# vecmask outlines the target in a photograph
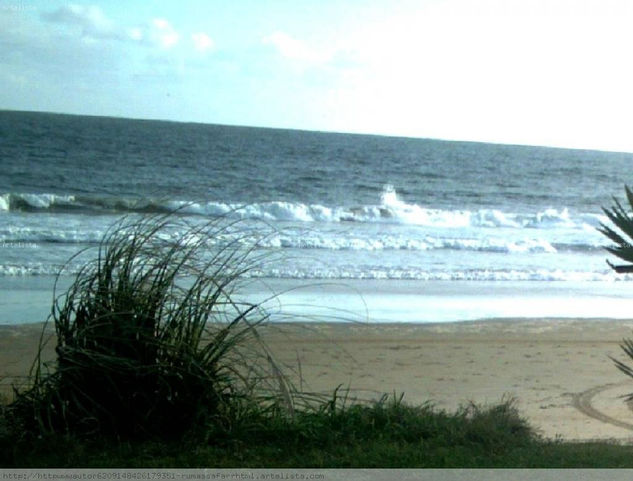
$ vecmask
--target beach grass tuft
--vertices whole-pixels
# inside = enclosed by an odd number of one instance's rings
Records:
[[[50,319],[55,328],[57,360],[50,365],[36,360],[32,374],[33,385],[27,390],[16,393],[16,399],[9,408],[26,432],[112,435],[121,439],[156,436],[169,439],[212,426],[216,429],[229,430],[252,410],[274,409],[292,412],[292,390],[257,332],[257,327],[267,320],[267,314],[259,305],[236,301],[232,295],[242,278],[254,265],[256,241],[232,223],[221,220],[192,226],[176,215],[124,218],[108,231],[96,250],[96,256],[85,264],[66,293],[56,297]]]

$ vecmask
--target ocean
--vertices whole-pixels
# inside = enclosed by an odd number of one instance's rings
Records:
[[[273,231],[258,248],[277,253],[276,261],[250,273],[270,288],[284,290],[300,286],[285,298],[295,306],[315,305],[334,310],[344,309],[364,321],[430,322],[515,317],[632,317],[633,276],[613,273],[606,263],[608,241],[597,229],[606,219],[601,209],[624,197],[624,185],[632,182],[633,154],[435,140],[23,112],[0,111],[0,323],[43,321],[50,309],[52,279],[77,251],[97,244],[110,225],[123,215],[162,213],[175,209],[195,222],[228,215],[249,228],[265,225]],[[61,283],[69,281],[81,265],[68,264]]]

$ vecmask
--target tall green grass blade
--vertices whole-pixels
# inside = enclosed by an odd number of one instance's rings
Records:
[[[96,256],[82,267],[69,289],[61,295],[55,295],[50,318],[57,335],[57,360],[53,366],[46,366],[38,359],[33,371],[33,388],[19,396],[13,408],[15,412],[28,412],[40,430],[81,433],[100,432],[121,437],[182,435],[188,431],[216,422],[233,425],[239,420],[227,418],[236,413],[268,409],[271,401],[290,408],[294,393],[260,338],[252,333],[268,316],[259,306],[237,303],[231,298],[243,276],[262,258],[256,254],[257,238],[252,238],[252,232],[238,232],[236,223],[220,220],[192,225],[176,215],[158,215],[138,219],[124,218],[112,226],[97,247]],[[271,373],[278,386],[270,383]]]

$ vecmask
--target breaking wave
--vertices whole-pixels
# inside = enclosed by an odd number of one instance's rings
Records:
[[[341,223],[347,222],[396,224],[428,227],[451,228],[481,227],[485,228],[538,229],[570,228],[575,229],[593,229],[606,220],[604,216],[597,214],[580,214],[572,216],[567,208],[551,208],[533,213],[509,213],[496,209],[460,210],[433,209],[400,200],[392,186],[386,186],[378,204],[353,206],[328,206],[285,201],[274,201],[244,204],[217,201],[195,202],[175,199],[167,200],[49,194],[7,193],[0,195],[0,212],[34,212],[111,213],[164,213],[176,211],[181,214],[209,217],[228,216],[245,219],[257,219],[272,222],[318,222]]]

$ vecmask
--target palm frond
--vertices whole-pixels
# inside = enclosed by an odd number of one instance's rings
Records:
[[[629,210],[625,209],[618,199],[613,199],[614,205],[610,208],[603,208],[604,213],[612,225],[601,223],[598,230],[610,240],[614,244],[605,248],[607,251],[626,262],[633,264],[633,191],[626,185],[625,190]],[[628,271],[628,266],[617,266],[610,263],[608,264],[618,272],[624,272]]]

